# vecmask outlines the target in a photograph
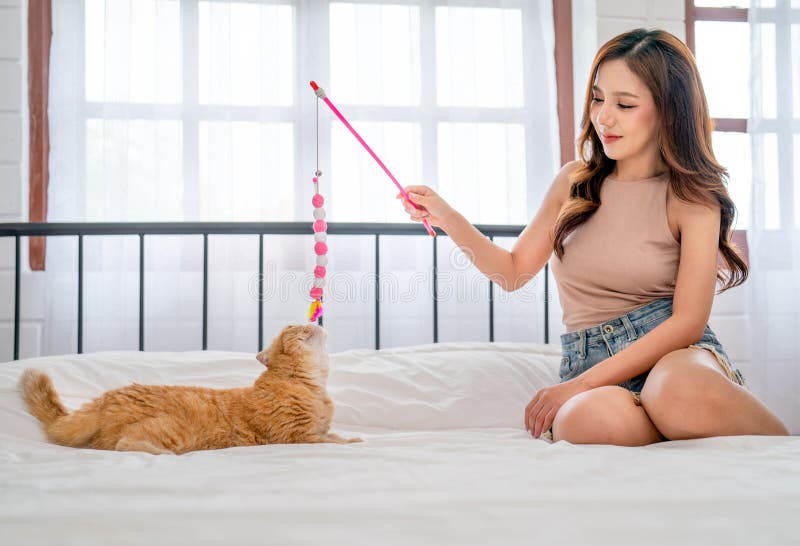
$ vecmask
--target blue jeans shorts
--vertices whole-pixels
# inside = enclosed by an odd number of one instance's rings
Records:
[[[653,301],[626,314],[586,329],[572,332],[561,335],[562,357],[559,373],[561,382],[569,380],[629,346],[635,341],[654,329],[672,315],[672,298],[661,298]],[[731,381],[749,390],[745,380],[740,371],[732,366],[730,359],[712,330],[707,324],[700,340],[689,346],[708,350],[714,355],[721,369]],[[639,404],[639,395],[650,372],[649,370],[618,385],[633,392],[635,402]]]
[[[561,382],[575,378],[585,371],[627,347],[635,341],[654,329],[672,315],[672,298],[661,298],[653,301],[626,314],[586,329],[572,332],[561,335],[562,355],[559,373]],[[689,346],[709,350],[715,357],[721,369],[730,380],[746,389],[750,390],[741,372],[733,367],[729,358],[713,331],[707,325],[700,340]],[[640,405],[640,395],[650,370],[617,385],[631,391],[635,404]],[[542,434],[542,438],[549,441],[553,440],[552,427]]]

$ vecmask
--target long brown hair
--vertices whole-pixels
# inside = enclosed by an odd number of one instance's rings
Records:
[[[691,51],[676,37],[662,30],[636,29],[617,36],[601,47],[594,60],[587,88],[578,144],[580,165],[571,176],[570,198],[559,215],[554,232],[554,253],[563,259],[565,238],[592,215],[600,205],[600,189],[604,180],[614,169],[616,161],[605,156],[600,139],[590,120],[590,108],[593,97],[593,85],[599,66],[606,60],[623,59],[630,70],[639,77],[650,90],[656,106],[660,123],[658,137],[661,154],[669,170],[671,190],[682,201],[712,205],[716,201],[721,207],[719,251],[727,265],[724,271],[718,268],[717,279],[724,282],[721,292],[743,283],[748,275],[748,267],[730,239],[736,207],[727,190],[728,172],[716,161],[712,148],[711,137],[713,126],[699,74]]]

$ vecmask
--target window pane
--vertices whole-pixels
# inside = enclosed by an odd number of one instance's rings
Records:
[[[712,136],[714,152],[718,162],[729,171],[729,193],[737,208],[737,216],[734,227],[736,229],[751,229],[751,189],[752,174],[751,151],[751,139],[748,133],[722,132],[714,132]]]
[[[134,2],[118,2],[99,0],[86,0],[85,9],[85,92],[87,101],[150,103],[178,103],[181,99],[181,41],[180,12],[178,0],[145,0]]]
[[[87,119],[86,124],[86,186],[85,197],[86,221],[174,221],[183,220],[182,138],[182,125],[180,121],[158,120],[139,120]],[[84,207],[77,205],[78,212]]]
[[[350,3],[333,3],[330,7],[330,32],[331,94],[338,102],[349,103],[392,105],[416,105],[420,103],[420,9],[416,6],[382,5],[357,5]]]
[[[333,221],[347,221],[408,222],[408,217],[396,196],[399,190],[382,169],[354,138],[350,132],[337,120],[332,124],[331,131],[332,138],[331,149],[332,178],[327,179],[330,185],[331,205],[328,212]],[[421,131],[418,123],[390,122],[359,122],[352,124],[402,186],[424,183],[422,179]],[[324,176],[320,192],[327,197],[326,182]]]
[[[438,156],[439,168],[438,191],[447,201],[474,223],[520,224],[526,222],[526,176],[524,134],[524,127],[518,124],[462,123],[440,123],[438,129]]]
[[[437,99],[440,106],[523,107],[521,9],[511,9],[449,7],[436,7],[436,20]]]
[[[750,35],[748,23],[697,21],[696,26],[696,57],[712,117],[733,118],[749,118],[750,106],[749,80],[750,76]]]
[[[780,182],[778,174],[779,156],[778,158],[777,134],[765,134],[762,141],[763,149],[763,170],[764,174],[763,189],[764,201],[763,205],[764,223],[764,228],[770,230],[776,230],[780,229],[781,220],[780,209]]]
[[[761,116],[768,118],[776,118],[777,107],[776,47],[775,24],[771,23],[759,24],[761,39],[761,56],[762,62],[760,66],[761,72],[760,77],[761,83],[760,90]]]
[[[254,122],[202,121],[199,126],[200,182],[200,221],[277,221],[294,219],[294,173],[293,128],[290,123],[262,123]]]
[[[793,88],[793,117],[796,119],[800,118],[800,24],[793,24],[791,34],[792,44],[791,48]],[[798,0],[798,7],[800,7],[800,0]]]
[[[205,104],[261,105],[292,105],[294,51],[293,10],[292,6],[276,4],[262,5],[251,3],[201,1],[199,5],[199,102]]]

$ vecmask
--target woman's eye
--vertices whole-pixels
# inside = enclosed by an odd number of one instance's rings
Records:
[[[619,104],[619,107],[623,109],[629,109],[634,107],[635,106],[629,105],[627,105]]]
[[[603,102],[603,99],[601,99],[597,97],[593,97],[592,100],[594,102]]]

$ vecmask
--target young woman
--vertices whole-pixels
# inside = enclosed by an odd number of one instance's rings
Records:
[[[507,290],[517,290],[540,271],[550,258],[568,332],[561,336],[563,354],[558,385],[538,391],[525,410],[525,427],[537,439],[544,433],[574,443],[645,445],[661,441],[727,435],[786,435],[789,431],[751,391],[707,324],[718,279],[723,291],[746,281],[748,268],[729,240],[736,210],[726,188],[727,171],[715,161],[711,141],[712,126],[700,78],[690,50],[667,31],[638,29],[615,37],[599,50],[591,70],[578,145],[579,159],[565,165],[554,179],[536,216],[521,234],[511,252],[494,245],[428,186],[409,186],[407,190],[420,210],[403,203],[412,220],[426,219],[443,229],[486,275]],[[727,267],[717,267],[720,253]]]

